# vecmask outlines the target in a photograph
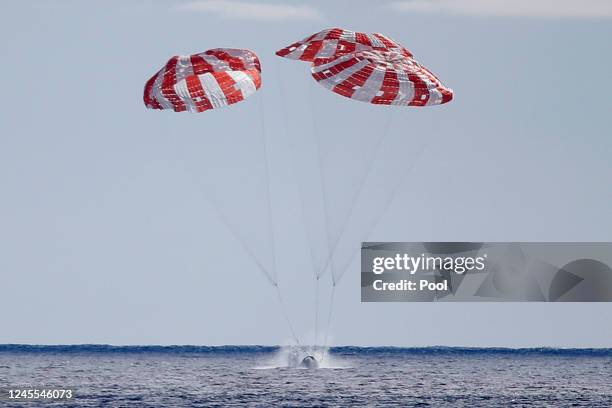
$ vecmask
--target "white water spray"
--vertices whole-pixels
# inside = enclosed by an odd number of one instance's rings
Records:
[[[257,369],[309,369],[301,364],[304,358],[308,356],[313,356],[317,361],[318,365],[317,369],[342,369],[351,368],[352,366],[348,360],[331,354],[328,347],[312,346],[293,346],[283,346],[270,358],[254,368]]]

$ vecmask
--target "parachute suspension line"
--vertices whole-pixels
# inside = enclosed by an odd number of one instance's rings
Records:
[[[287,100],[282,69],[279,69],[279,60],[274,58],[275,64],[275,68],[277,72],[281,105],[282,121],[284,134],[288,134],[288,115],[286,106],[287,104]],[[308,222],[307,221],[304,196],[306,195],[298,182],[297,181],[299,199],[300,203],[302,219],[305,228]],[[314,252],[313,244],[306,231],[306,236],[308,244],[314,276],[316,277],[315,255]],[[298,177],[298,172],[296,165],[297,160],[292,160],[294,176]],[[292,147],[294,154],[296,154],[297,148],[294,143]]]
[[[179,160],[186,172],[198,187],[201,194],[205,201],[209,203],[211,207],[217,214],[222,223],[239,243],[243,249],[255,264],[259,270],[273,287],[277,285],[274,275],[263,266],[259,259],[253,252],[242,235],[238,231],[221,209],[222,207],[216,199],[214,194],[209,192],[215,189],[213,188],[206,189],[206,187],[187,164],[187,161],[183,160]],[[208,190],[208,194],[204,192]]]
[[[308,233],[306,231],[306,236],[309,248],[313,273],[315,279],[314,316],[314,340],[313,345],[316,346],[318,338],[318,325],[319,303],[319,277],[317,274],[317,266],[315,264],[315,257],[314,248]],[[284,133],[288,134],[288,123],[286,105],[286,95],[282,71],[279,67],[278,59],[274,59],[278,78],[280,101],[281,99],[281,110],[283,118],[282,124],[283,122]],[[307,221],[304,196],[305,194],[302,188],[299,188],[299,181],[298,184],[298,194],[300,198],[300,203],[302,219],[304,226],[307,226]],[[294,170],[296,177],[298,172],[296,168],[296,164],[297,160],[293,160]],[[293,147],[294,155],[297,149],[295,145]]]
[[[422,146],[414,157],[410,164],[394,186],[394,188],[381,209],[377,218],[374,219],[365,236],[363,237],[368,237],[374,230],[397,196],[397,193],[401,184],[410,173],[414,169],[419,158],[432,143],[432,139],[435,139],[438,135],[439,121],[434,121],[434,129],[432,137],[427,139],[427,142]],[[359,253],[360,248],[355,248],[344,267],[341,268],[337,279],[336,279],[334,284],[340,280],[350,265],[355,256]]]
[[[276,256],[274,235],[274,227],[272,215],[272,211],[270,182],[269,160],[266,139],[266,133],[265,114],[263,94],[262,95],[259,102],[261,125],[261,134],[265,173],[266,185],[267,206],[268,218],[270,229],[270,234],[269,238],[272,245],[272,258],[275,281],[276,281],[274,285],[284,318],[290,330],[292,336],[297,345],[301,345],[299,339],[297,336],[287,310],[286,305],[283,299],[278,282],[278,278],[276,272]]]
[[[327,320],[327,325],[325,333],[323,346],[322,350],[322,354],[328,345],[328,340],[329,334],[331,327],[332,314],[334,301],[334,297],[336,288],[336,282],[332,279],[333,285],[331,290],[329,306]],[[321,357],[322,360],[324,356],[324,354],[323,353]]]
[[[374,166],[375,160],[390,130],[393,116],[393,110],[390,110],[382,133],[378,139],[372,154],[368,162],[367,168],[353,197],[352,198],[350,206],[342,223],[339,233],[331,247],[330,251],[322,269],[321,274],[323,274],[331,264],[334,252],[335,252],[345,232],[356,206],[356,204],[369,177]],[[332,268],[331,272],[332,276],[334,272]],[[335,278],[333,277],[334,284],[335,286]]]
[[[327,198],[325,179],[323,173],[323,167],[322,158],[323,154],[321,146],[319,128],[316,121],[316,117],[314,113],[314,106],[313,87],[309,87],[309,94],[310,98],[309,103],[309,111],[311,116],[311,120],[316,148],[318,169],[319,173],[320,185],[324,216],[325,235],[327,243],[327,252],[325,259],[331,256],[331,244],[329,212],[328,205],[328,196]],[[319,298],[319,280],[326,270],[325,267],[321,270],[314,270],[315,278],[315,301],[314,310],[315,315],[314,342],[315,349],[318,342]],[[331,264],[329,268],[334,268]]]
[[[278,278],[276,269],[276,258],[274,226],[272,215],[271,192],[270,186],[271,182],[270,178],[269,161],[266,138],[266,131],[265,114],[263,94],[262,92],[259,101],[261,132],[262,151],[263,153],[266,189],[267,211],[269,230],[269,237],[272,249],[272,268],[275,280],[278,282]]]
[[[319,129],[317,125],[314,105],[313,88],[309,88],[309,94],[310,98],[309,105],[315,139],[320,180],[320,184],[324,211],[326,234],[328,246],[328,252],[326,258],[320,271],[315,271],[316,282],[315,319],[315,346],[317,342],[318,312],[318,301],[319,280],[329,268],[332,281],[332,288],[328,308],[327,325],[323,345],[323,351],[327,346],[328,339],[333,314],[334,300],[336,285],[336,280],[332,261],[334,253],[346,229],[356,205],[358,199],[374,166],[375,159],[390,130],[393,114],[391,109],[389,113],[382,134],[378,139],[372,154],[368,162],[366,170],[364,175],[360,182],[351,202],[350,207],[343,222],[339,233],[332,244],[329,226],[330,221],[329,218],[328,203],[323,172],[322,158],[323,154],[321,147]]]
[[[406,170],[402,177],[398,181],[395,187],[382,208],[379,217],[374,219],[373,222],[365,236],[368,237],[378,224],[383,215],[388,209],[395,199],[397,192],[399,186],[405,178],[412,170],[416,165],[416,161],[424,152],[429,145],[427,142],[421,148],[412,161],[411,165]],[[345,265],[340,270],[337,278],[332,274],[332,287],[327,322],[327,326],[323,348],[324,350],[327,346],[328,342],[328,337],[331,327],[331,323],[333,315],[334,299],[335,299],[334,295],[337,284],[347,270],[355,256],[360,250],[356,248]],[[385,136],[389,129],[391,120],[391,115],[387,124],[388,125]],[[433,133],[437,135],[438,131]],[[378,148],[382,142],[376,147]],[[427,139],[428,142],[432,139]]]
[[[320,271],[315,271],[315,273],[317,280],[327,271],[328,261],[332,256],[333,247],[332,249],[329,223],[330,224],[325,178],[323,174],[323,169],[322,158],[323,154],[320,141],[320,132],[316,120],[313,91],[314,87],[309,87],[309,109],[311,117],[311,122],[313,127],[314,139],[316,146],[318,171],[319,171],[320,184],[324,216],[324,221],[328,252],[323,267]],[[332,273],[333,275],[333,265],[329,265]]]
[[[315,310],[314,327],[314,340],[313,345],[316,348],[317,343],[318,339],[318,331],[319,309],[319,277],[315,277],[315,299],[314,306]]]
[[[279,287],[278,284],[275,284],[276,291],[279,302],[281,306],[281,310],[284,317],[289,328],[294,341],[295,341],[298,346],[302,345],[301,344],[298,337],[297,336],[286,309],[286,306],[284,301]]]

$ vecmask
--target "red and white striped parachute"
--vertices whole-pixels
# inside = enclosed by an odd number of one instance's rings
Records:
[[[148,109],[172,109],[177,112],[185,111],[198,112],[227,106],[242,101],[257,91],[261,85],[261,67],[258,57],[252,52],[248,50],[219,48],[188,56],[175,56],[170,59],[163,68],[148,80],[144,89],[144,102]]]
[[[368,50],[390,50],[395,51],[407,57],[412,57],[410,51],[385,35],[379,33],[367,34],[369,33],[355,32],[339,28],[334,28],[321,31],[276,52],[277,55],[286,58],[312,62],[316,59],[321,58],[331,58],[338,57],[344,54]]]
[[[311,68],[313,78],[326,88],[338,94],[353,99],[374,104],[393,105],[422,106],[442,104],[451,100],[453,95],[452,90],[444,87],[441,83],[431,72],[411,58],[407,58],[394,51],[377,51],[373,50],[347,54],[331,59],[316,59]]]
[[[425,106],[442,104],[452,100],[453,91],[443,85],[439,79],[426,68],[417,62],[409,51],[398,43],[381,34],[368,34],[339,29],[332,29],[323,31],[290,46],[278,51],[277,55],[288,58],[312,62],[311,69],[313,78],[324,87],[338,94],[353,99],[374,104],[412,106]]]

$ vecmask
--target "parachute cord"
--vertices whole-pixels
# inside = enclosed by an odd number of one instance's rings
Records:
[[[323,162],[322,158],[323,154],[320,139],[320,132],[315,119],[313,96],[313,87],[309,87],[309,109],[311,117],[311,122],[313,127],[314,139],[316,145],[317,159],[324,216],[325,233],[327,244],[327,254],[326,258],[331,258],[332,254],[329,213],[325,179],[323,173]],[[327,269],[327,263],[321,271],[315,270],[315,313],[314,346],[313,354],[315,352],[318,341],[319,286],[319,281],[321,277]],[[332,276],[333,274],[333,265],[329,265]],[[323,356],[320,357],[322,361]]]
[[[318,332],[319,306],[318,308],[319,302],[319,277],[316,277],[315,288],[315,301],[314,305],[315,309],[314,330],[314,341],[313,345],[316,350],[316,347],[318,339]]]
[[[284,134],[288,134],[288,115],[286,106],[287,100],[282,72],[283,70],[279,68],[279,58],[275,58],[275,68],[277,72],[279,88],[279,92],[281,103],[281,109],[283,121],[282,120]],[[302,219],[305,229],[307,229],[308,221],[307,220],[304,195],[306,195],[303,189],[300,185],[299,181],[295,180],[298,187],[298,193]],[[314,264],[316,257],[313,243],[309,236],[308,231],[305,231],[310,254],[312,268],[314,277],[317,278],[317,270],[318,266]],[[298,179],[298,172],[296,164],[297,160],[292,160],[294,175]],[[292,149],[294,156],[296,153],[297,147],[292,143]]]
[[[317,161],[319,173],[321,191],[323,204],[325,229],[326,235],[328,253],[323,268],[319,271],[315,271],[316,277],[318,279],[323,275],[329,266],[333,276],[333,265],[329,265],[333,252],[333,248],[331,244],[329,212],[328,207],[328,200],[326,190],[325,179],[323,175],[322,152],[320,140],[320,132],[315,119],[313,96],[313,87],[309,87],[309,95],[310,97],[309,102],[311,121],[313,128],[317,154]]]
[[[301,346],[300,340],[297,336],[286,309],[286,306],[284,301],[278,284],[275,284],[276,291],[279,302],[281,306],[281,310],[287,324],[289,328],[294,341],[295,341],[298,346]]]
[[[375,146],[374,151],[370,158],[366,171],[354,195],[341,227],[340,231],[331,248],[322,270],[321,275],[326,271],[332,260],[334,254],[345,232],[356,206],[356,204],[369,177],[374,166],[375,160],[390,130],[394,110],[390,110],[384,129]],[[334,274],[333,268],[331,271],[332,275]]]
[[[319,312],[319,284],[320,276],[317,269],[321,266],[316,265],[316,259],[314,246],[312,240],[307,231],[306,231],[311,260],[313,275],[315,282],[314,313],[314,342],[315,350],[318,340]],[[288,124],[287,101],[284,78],[282,73],[283,69],[279,69],[279,59],[275,59],[275,68],[277,72],[280,100],[281,98],[281,113],[282,111],[284,133],[287,134]],[[298,181],[298,186],[302,219],[305,227],[307,227],[308,223],[306,212],[305,194]],[[327,222],[328,216],[326,211],[324,220],[326,226],[327,246],[329,251],[329,230]],[[312,120],[313,128],[315,127],[314,116],[312,109],[312,96],[310,99],[310,113]],[[298,178],[298,171],[296,166],[297,160],[293,160],[293,167],[294,173]],[[317,157],[319,160],[319,171],[322,176],[318,144],[317,142]],[[293,152],[296,153],[297,147],[293,143]],[[324,211],[328,210],[324,199]],[[324,189],[322,186],[322,193],[324,193]]]
[[[269,236],[272,248],[272,268],[275,281],[278,282],[276,259],[275,237],[274,230],[274,226],[272,214],[271,194],[271,190],[270,186],[271,182],[270,177],[268,152],[267,148],[265,114],[263,94],[261,94],[259,106],[260,110],[262,148],[263,152],[266,186],[267,208],[268,221],[270,229]]]
[[[327,320],[327,324],[322,351],[321,359],[322,361],[325,354],[324,354],[328,344],[328,338],[331,327],[332,314],[333,310],[334,302],[334,298],[336,286],[336,282],[335,282],[332,277],[332,288],[330,298],[328,314]]]
[[[208,201],[211,207],[217,214],[223,224],[239,243],[243,249],[255,264],[272,286],[276,286],[277,284],[275,277],[272,273],[265,268],[251,249],[244,238],[237,230],[226,215],[221,211],[222,206],[218,202],[212,193],[205,194],[204,191],[206,191],[205,187],[200,180],[193,175],[193,173],[187,165],[185,160],[180,161],[180,162],[193,181],[199,188],[200,192],[205,200]],[[207,190],[214,190],[212,188]]]
[[[374,221],[365,235],[366,239],[373,232],[385,213],[386,213],[397,196],[398,191],[400,186],[408,174],[414,169],[419,158],[432,143],[432,140],[436,138],[438,131],[433,132],[433,137],[427,139],[427,141],[421,148],[415,156],[410,165],[398,180],[380,212],[378,217],[374,219]],[[340,269],[340,273],[335,281],[336,284],[341,279],[346,271],[349,267],[356,254],[359,253],[360,248],[355,248],[346,264]],[[437,124],[440,122],[435,122],[433,123]]]
[[[268,217],[270,229],[270,237],[272,248],[272,257],[274,274],[276,281],[275,286],[277,295],[280,303],[282,312],[293,338],[297,345],[301,345],[290,319],[278,283],[276,260],[275,239],[273,218],[272,215],[271,190],[270,186],[271,184],[269,166],[269,159],[266,138],[266,131],[265,114],[263,94],[262,94],[259,105],[260,109],[261,126],[262,130],[261,135],[263,152],[266,183],[266,190],[268,209]]]

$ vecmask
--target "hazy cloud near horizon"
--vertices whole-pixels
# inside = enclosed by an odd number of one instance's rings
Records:
[[[253,2],[234,0],[198,0],[176,5],[175,9],[180,11],[201,12],[214,14],[226,19],[270,21],[320,20],[321,16],[318,10],[312,6],[292,3],[275,3]]]
[[[612,18],[612,1],[602,0],[585,0],[581,1],[567,0],[404,0],[391,2],[388,7],[394,11],[425,13],[443,13],[461,15],[496,17],[521,17],[544,18]]]

